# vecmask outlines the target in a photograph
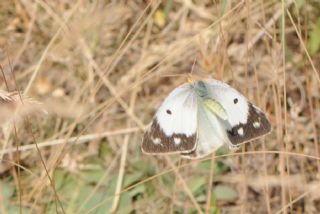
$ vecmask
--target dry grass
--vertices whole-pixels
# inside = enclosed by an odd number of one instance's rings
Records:
[[[150,1],[72,1],[14,0],[0,2],[0,61],[5,78],[0,78],[1,90],[0,97],[7,92],[18,91],[41,102],[48,115],[32,114],[24,115],[23,123],[13,122],[10,128],[2,125],[0,176],[0,213],[211,213],[320,213],[320,151],[319,147],[320,113],[320,53],[317,48],[316,29],[320,8],[317,1],[288,0],[276,1],[178,0]],[[247,144],[235,152],[226,152],[223,148],[214,156],[198,161],[181,160],[178,156],[160,157],[143,155],[140,150],[143,129],[164,98],[173,88],[186,81],[196,57],[196,62],[193,75],[205,78],[209,77],[225,81],[243,93],[254,103],[266,111],[273,127],[273,132],[264,138]]]

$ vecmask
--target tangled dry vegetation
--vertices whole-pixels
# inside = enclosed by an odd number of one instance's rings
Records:
[[[319,153],[320,107],[319,49],[320,43],[320,7],[317,1],[291,0],[275,1],[254,0],[238,1],[221,0],[105,1],[73,1],[13,0],[0,2],[0,62],[4,72],[1,78],[1,97],[9,92],[19,91],[24,96],[32,97],[42,104],[29,103],[31,107],[19,120],[12,120],[11,115],[17,113],[18,98],[10,104],[5,100],[1,102],[1,117],[0,213],[211,213],[320,213],[320,157]],[[143,129],[165,96],[176,86],[184,82],[196,58],[193,76],[223,80],[239,90],[258,106],[265,110],[273,126],[273,132],[264,138],[247,144],[237,151],[231,153],[222,147],[214,156],[197,161],[182,160],[177,156],[147,156],[142,154],[140,148]]]

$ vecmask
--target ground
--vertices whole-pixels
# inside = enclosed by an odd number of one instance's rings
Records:
[[[2,73],[0,80],[2,93],[17,91],[27,100],[23,105],[11,105],[1,102],[1,116],[0,213],[220,213],[320,213],[320,151],[319,147],[320,119],[320,7],[318,1],[290,0],[275,1],[258,0],[230,1],[226,0],[100,1],[73,1],[13,0],[0,2],[0,61]],[[151,120],[156,110],[170,91],[190,78],[213,78],[226,82],[246,96],[249,100],[265,112],[272,126],[271,134],[243,145],[237,150],[220,149],[214,154],[199,160],[186,160],[177,155],[156,156],[142,154],[140,147],[144,130]],[[25,110],[18,118],[15,111],[18,107]]]

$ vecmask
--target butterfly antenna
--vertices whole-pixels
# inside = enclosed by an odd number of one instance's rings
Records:
[[[195,64],[197,60],[197,56],[195,56],[191,70],[190,74],[189,74],[187,79],[190,84],[194,84],[194,79],[193,81],[192,75],[194,70]]]
[[[9,90],[9,88],[5,75],[2,65],[0,65],[0,69],[2,73],[3,78],[7,89],[8,92]]]
[[[197,56],[195,56],[192,67],[190,75],[191,74],[192,75],[194,70],[195,64],[197,60]]]

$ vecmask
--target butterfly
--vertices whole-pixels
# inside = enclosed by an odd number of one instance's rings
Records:
[[[184,158],[194,159],[201,158],[212,153],[223,145],[227,144],[231,148],[236,148],[241,144],[252,140],[267,134],[271,132],[271,126],[265,114],[257,107],[250,102],[239,92],[227,84],[217,80],[211,79],[205,80],[189,80],[189,82],[179,86],[172,91],[166,98],[157,111],[151,123],[148,127],[144,134],[142,145],[142,152],[149,154],[181,154]]]

